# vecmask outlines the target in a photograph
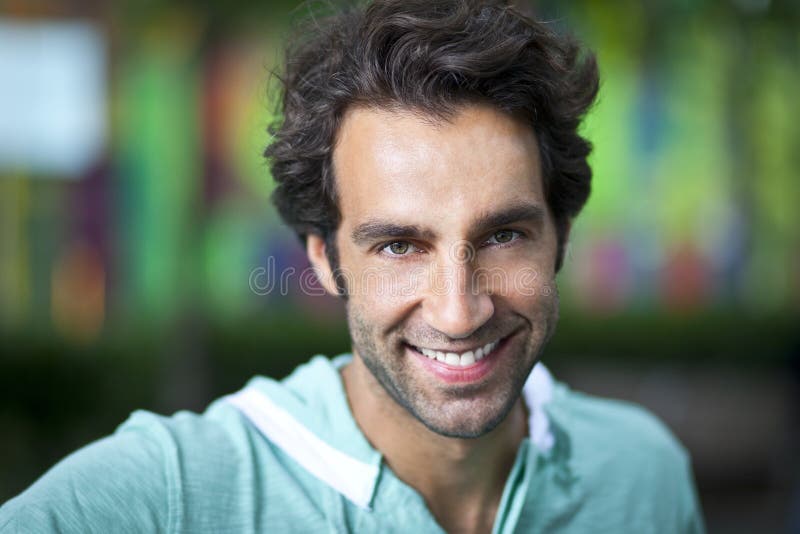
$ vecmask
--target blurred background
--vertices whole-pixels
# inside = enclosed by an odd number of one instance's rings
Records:
[[[196,1],[0,0],[0,503],[17,494],[66,453],[111,431],[138,407],[166,413],[181,409],[202,410],[214,397],[237,390],[253,373],[281,377],[315,353],[335,354],[349,349],[341,303],[302,290],[307,264],[295,238],[280,223],[268,199],[273,185],[261,154],[270,139],[264,127],[273,117],[277,93],[269,72],[278,64],[291,23],[308,13],[294,2]],[[559,30],[569,29],[598,53],[603,81],[599,99],[583,129],[595,144],[593,194],[577,223],[560,281],[563,320],[543,359],[557,377],[586,392],[637,401],[662,417],[690,451],[710,532],[800,532],[800,216],[800,4],[792,0],[537,1],[535,10]]]

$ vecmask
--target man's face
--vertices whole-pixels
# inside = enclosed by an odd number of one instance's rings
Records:
[[[544,196],[537,143],[532,129],[502,113],[486,106],[468,105],[446,122],[411,112],[358,108],[349,111],[342,124],[333,156],[341,221],[337,236],[339,265],[348,289],[347,313],[355,357],[360,359],[392,398],[431,430],[450,437],[475,437],[485,434],[502,421],[517,401],[524,383],[557,321],[558,302],[554,280],[556,233]]]

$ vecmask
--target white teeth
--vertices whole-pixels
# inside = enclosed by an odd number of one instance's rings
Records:
[[[497,341],[485,345],[473,351],[467,351],[459,355],[458,353],[437,351],[425,348],[418,348],[416,349],[427,357],[447,364],[451,366],[458,366],[467,367],[482,359],[492,352],[496,347],[498,343]]]

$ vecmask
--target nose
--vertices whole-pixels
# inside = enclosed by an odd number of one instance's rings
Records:
[[[466,338],[487,322],[494,314],[494,304],[490,295],[480,288],[472,276],[474,270],[470,263],[451,262],[437,268],[422,304],[422,317],[429,325],[452,339]]]

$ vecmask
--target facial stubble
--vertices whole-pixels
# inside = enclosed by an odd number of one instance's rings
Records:
[[[379,343],[381,335],[376,326],[365,320],[361,312],[348,301],[347,315],[354,351],[382,389],[385,394],[432,432],[447,437],[467,439],[480,437],[490,432],[504,421],[520,398],[525,382],[554,331],[558,318],[558,297],[556,292],[541,302],[542,306],[533,319],[524,321],[522,332],[528,336],[522,348],[508,358],[511,366],[488,385],[479,384],[438,388],[438,393],[445,398],[440,402],[433,402],[426,393],[425,383],[421,377],[415,378],[412,365],[405,361],[408,355],[402,343],[389,341],[382,348]],[[491,395],[487,395],[486,387],[491,387]]]

